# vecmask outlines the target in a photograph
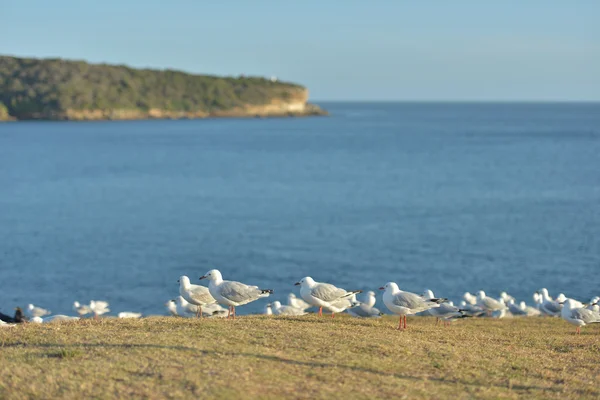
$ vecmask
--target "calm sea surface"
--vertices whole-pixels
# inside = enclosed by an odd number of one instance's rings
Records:
[[[210,268],[219,268],[225,277],[275,289],[275,299],[285,297],[297,280],[307,275],[351,289],[375,289],[388,281],[396,281],[402,289],[419,292],[429,287],[437,294],[455,299],[467,291],[482,289],[496,297],[501,289],[531,303],[531,293],[542,287],[586,300],[600,293],[600,104],[451,104],[333,103],[324,105],[333,115],[327,118],[108,122],[29,122],[0,124],[0,311],[11,313],[15,305],[38,304],[59,313],[71,313],[72,301],[108,300],[113,311],[139,311],[152,314],[164,313],[163,303],[178,294],[178,276],[188,274],[194,283]],[[263,299],[239,309],[240,313],[257,312],[269,301]]]

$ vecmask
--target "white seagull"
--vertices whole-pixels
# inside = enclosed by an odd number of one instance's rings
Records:
[[[304,310],[305,310],[311,307],[312,306],[303,300],[296,297],[294,293],[289,293],[288,298],[288,305],[297,308]]]
[[[229,306],[229,311],[228,318],[232,316],[235,320],[235,307],[247,304],[260,298],[268,297],[274,291],[271,289],[261,289],[256,286],[252,286],[242,283],[234,281],[227,281],[223,280],[222,275],[218,270],[214,269],[209,271],[199,279],[209,279],[209,289],[210,293],[216,300],[220,304]]]
[[[125,319],[132,319],[141,318],[142,314],[140,313],[133,312],[129,312],[125,311],[127,312],[119,312],[118,314],[118,318]]]
[[[170,300],[164,304],[169,312],[172,316],[178,316],[177,309],[176,301],[174,300]]]
[[[366,300],[361,304],[364,304],[370,307],[374,307],[374,306],[376,303],[376,295],[374,291],[368,291],[366,294]]]
[[[42,322],[45,323],[58,322],[62,322],[75,321],[81,319],[78,317],[64,315],[58,314],[60,315],[56,315],[48,317],[42,318]]]
[[[188,302],[194,305],[198,306],[198,316],[202,316],[202,306],[216,303],[215,299],[210,293],[209,289],[204,286],[191,284],[189,278],[185,275],[180,277],[178,281],[180,285],[179,290],[180,295]]]
[[[51,314],[51,311],[44,309],[40,307],[37,307],[30,303],[27,307],[27,312],[28,316],[32,318],[35,317],[43,317],[47,315]]]
[[[92,312],[92,310],[90,306],[88,305],[82,305],[77,301],[75,301],[73,305],[73,308],[79,315],[81,317]]]
[[[342,312],[352,304],[347,301],[340,301],[343,300],[348,300],[348,298],[354,294],[361,293],[363,290],[347,291],[344,289],[338,288],[332,284],[316,282],[310,277],[306,277],[295,283],[296,286],[300,286],[300,295],[304,300],[313,306],[319,307],[319,311],[318,315],[322,316],[323,307],[331,311],[333,318],[334,314]]]
[[[105,301],[101,301],[91,300],[89,306],[93,313],[95,319],[98,319],[98,316],[102,315],[108,312],[110,312],[110,311],[109,307],[108,309],[109,303]]]
[[[541,288],[538,292],[541,296],[540,311],[546,315],[551,316],[561,316],[561,311],[562,305],[560,304],[566,300],[559,295],[556,301],[550,297],[546,288]]]
[[[375,300],[374,292],[370,291],[367,294],[367,301],[362,303],[356,301],[356,297],[354,294],[351,299],[355,305],[347,310],[347,311],[351,316],[359,318],[379,318],[383,313],[378,309],[374,307]]]
[[[436,317],[436,325],[442,320],[444,326],[449,326],[452,320],[469,316],[462,310],[455,306],[450,302],[440,303],[438,307],[430,308],[428,311],[430,315]],[[424,297],[429,300],[435,299],[434,293],[430,290],[425,290]]]
[[[384,290],[383,301],[386,306],[391,312],[400,316],[400,322],[398,328],[398,330],[406,329],[406,315],[410,315],[436,307],[448,299],[426,299],[423,297],[413,293],[400,290],[397,284],[393,282],[389,282],[378,289]],[[402,322],[404,318],[404,327],[402,327]]]
[[[576,326],[576,333],[580,335],[580,327],[593,323],[600,323],[600,314],[586,308],[578,307],[575,301],[571,299],[567,299],[564,303],[564,305],[561,311],[561,317],[567,322]]]
[[[299,316],[307,314],[304,310],[290,306],[284,306],[278,301],[274,301],[271,305],[272,310],[273,314],[277,315],[292,316]]]
[[[506,310],[506,306],[503,301],[500,301],[486,295],[484,291],[480,290],[477,297],[477,305],[483,309],[490,315],[495,311],[499,311]]]

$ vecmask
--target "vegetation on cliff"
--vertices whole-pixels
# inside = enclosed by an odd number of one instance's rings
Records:
[[[255,77],[221,77],[189,74],[171,70],[136,69],[125,66],[97,65],[79,61],[70,61],[59,59],[35,59],[0,56],[0,120],[3,113],[18,119],[75,119],[201,117],[216,115],[261,115],[317,112],[317,107],[302,107],[308,98],[307,90],[299,85]]]

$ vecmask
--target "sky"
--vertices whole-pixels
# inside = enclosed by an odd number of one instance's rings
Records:
[[[278,1],[124,0],[85,1],[81,0],[0,0],[0,54],[36,57],[58,57],[99,62],[125,64],[136,67],[168,68],[206,74],[274,76],[308,86],[313,100],[504,101],[600,101],[600,1],[519,0],[485,1],[320,0]]]

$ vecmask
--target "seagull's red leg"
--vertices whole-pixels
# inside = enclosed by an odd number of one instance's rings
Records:
[[[233,319],[235,320],[236,313],[235,306],[232,306],[233,312]]]
[[[319,309],[318,316],[322,316],[322,311],[323,307],[320,307]]]
[[[201,306],[197,307],[199,308],[199,317],[202,318],[202,307]]]
[[[334,318],[334,313],[332,311],[331,317]]]
[[[232,306],[231,308],[231,306],[228,306],[228,314],[227,319],[229,319],[231,315]]]
[[[408,329],[407,328],[406,318],[407,318],[405,314],[404,317],[404,329]]]
[[[399,324],[397,329],[400,330],[402,330],[402,315],[400,315]]]

